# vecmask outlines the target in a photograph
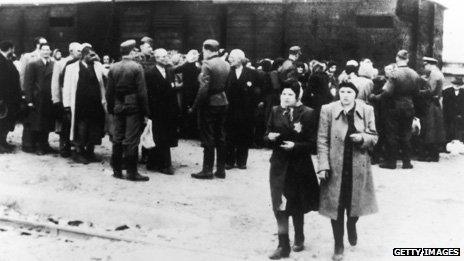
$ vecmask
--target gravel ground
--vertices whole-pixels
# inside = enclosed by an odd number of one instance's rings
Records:
[[[247,170],[228,170],[226,179],[202,181],[190,179],[190,173],[200,169],[202,150],[196,141],[182,141],[172,151],[176,175],[170,176],[141,169],[142,174],[150,176],[150,182],[136,183],[111,178],[109,163],[110,143],[106,138],[101,146],[97,148],[97,154],[103,156],[103,162],[86,165],[75,164],[71,160],[59,158],[55,155],[39,156],[24,153],[17,149],[14,154],[0,155],[0,211],[3,215],[41,222],[54,222],[66,227],[70,221],[83,221],[77,228],[147,241],[151,244],[112,242],[107,240],[57,237],[38,231],[29,231],[29,235],[22,234],[24,229],[0,226],[0,260],[244,260],[267,260],[267,254],[277,246],[275,223],[270,204],[268,177],[270,150],[251,150]],[[394,260],[391,249],[401,247],[462,247],[464,243],[464,189],[464,156],[443,154],[440,163],[413,162],[414,170],[384,170],[374,166],[373,170],[380,213],[360,218],[358,228],[359,239],[357,248],[347,247],[345,260]],[[330,260],[333,249],[333,241],[329,219],[312,212],[305,216],[306,250],[300,253],[291,253],[291,260]],[[19,125],[9,138],[14,144],[19,145],[21,129]],[[57,135],[51,135],[52,147],[57,147]],[[115,231],[116,227],[125,226],[129,228],[122,231]],[[423,257],[417,260],[428,260]]]

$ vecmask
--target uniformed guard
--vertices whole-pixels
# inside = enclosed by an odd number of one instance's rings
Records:
[[[144,125],[144,117],[147,117],[149,113],[147,92],[143,69],[141,65],[132,60],[135,53],[136,40],[127,40],[120,45],[120,51],[122,56],[122,60],[112,65],[108,74],[108,86],[106,95],[108,106],[108,112],[114,116],[114,126],[113,149],[111,162],[113,169],[113,177],[118,178],[123,178],[122,169],[123,155],[125,165],[127,169],[127,179],[133,181],[149,181],[148,177],[140,175],[137,170],[138,148]]]

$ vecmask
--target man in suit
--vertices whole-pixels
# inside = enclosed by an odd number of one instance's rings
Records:
[[[137,60],[142,66],[145,72],[151,67],[155,65],[155,59],[153,55],[153,39],[147,36],[145,36],[140,39],[140,53]],[[148,151],[143,146],[142,148],[142,153],[140,162],[143,163],[147,163],[148,159]]]
[[[6,140],[8,132],[13,131],[14,129],[20,107],[21,97],[19,74],[16,68],[10,59],[14,52],[14,46],[12,42],[8,41],[2,41],[0,44],[0,153],[8,153],[12,152],[14,147],[12,145],[8,144]]]
[[[25,78],[25,73],[27,65],[32,62],[40,58],[40,45],[43,44],[47,43],[47,41],[44,37],[40,36],[34,38],[33,43],[35,47],[34,51],[27,53],[23,54],[20,59],[20,68],[21,68],[19,72],[20,76],[21,90],[24,91],[25,89],[25,84],[24,86]]]
[[[198,76],[200,73],[200,68],[201,66],[198,60],[199,59],[199,55],[198,51],[193,49],[188,52],[186,56],[186,62],[181,65],[174,68],[174,73],[182,75],[181,102],[181,120],[180,133],[181,137],[186,138],[198,138],[198,133],[197,120],[194,114],[189,114],[188,109],[192,106],[199,88]]]
[[[168,67],[168,52],[161,48],[154,51],[154,56],[156,61],[155,65],[148,68],[145,72],[147,87],[149,105],[151,114],[153,138],[156,144],[155,148],[149,150],[148,156],[147,169],[152,170],[157,170],[162,173],[170,175],[174,174],[174,170],[172,166],[170,147],[177,147],[178,139],[178,125],[179,111],[176,96],[176,92],[173,87],[174,81],[174,77],[173,73]]]
[[[52,99],[54,104],[54,108],[57,115],[57,123],[58,127],[56,131],[58,132],[60,136],[59,143],[60,155],[65,158],[71,156],[71,144],[69,136],[70,132],[71,125],[70,112],[64,109],[62,101],[63,100],[62,93],[65,70],[68,65],[73,63],[77,61],[81,57],[82,45],[76,42],[74,42],[69,44],[69,55],[58,62],[56,62],[53,69],[52,82]]]
[[[114,129],[112,154],[111,163],[113,170],[113,177],[121,179],[123,176],[122,172],[123,156],[125,157],[125,163],[127,170],[127,179],[133,181],[148,181],[149,177],[140,175],[137,170],[138,152],[138,147],[143,129],[143,125],[144,117],[149,116],[148,99],[144,74],[142,66],[133,60],[135,55],[135,40],[127,40],[120,45],[120,51],[122,56],[122,60],[112,65],[108,74],[108,81],[106,97],[108,113],[114,116]]]
[[[453,140],[457,140],[464,141],[464,88],[463,90],[464,83],[462,75],[456,75],[452,82],[452,87],[448,88],[443,91],[443,112],[444,120],[446,131],[446,141],[449,142]]]
[[[54,130],[55,121],[53,111],[53,105],[51,95],[51,83],[54,64],[50,57],[51,53],[50,45],[48,43],[40,44],[40,58],[28,64],[26,68],[24,81],[26,101],[29,111],[28,116],[24,124],[22,149],[26,152],[34,152],[38,155],[43,155],[53,151],[49,145],[48,140],[49,133]]]
[[[249,147],[252,145],[254,136],[254,125],[255,112],[260,101],[260,89],[258,75],[256,71],[247,67],[243,66],[246,60],[244,52],[238,49],[230,51],[229,60],[231,67],[226,88],[226,93],[229,103],[227,118],[225,125],[227,153],[226,169],[231,169],[237,167],[240,169],[246,169]]]
[[[227,113],[228,101],[225,92],[226,83],[230,69],[230,65],[219,56],[219,44],[216,40],[208,39],[203,44],[203,56],[204,60],[199,78],[200,80],[200,87],[192,107],[189,112],[198,110],[201,141],[204,149],[203,162],[203,168],[200,172],[191,174],[192,178],[203,179],[212,179],[213,175],[212,171],[214,166],[215,148],[217,153],[217,169],[214,175],[218,178],[225,178],[225,170],[226,152],[224,126]]]

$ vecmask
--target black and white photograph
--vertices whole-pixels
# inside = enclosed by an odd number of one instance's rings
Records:
[[[0,261],[196,261],[271,260],[322,261],[459,260],[464,241],[464,1],[458,0],[0,0]]]

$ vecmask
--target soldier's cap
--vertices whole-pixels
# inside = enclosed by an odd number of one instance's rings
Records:
[[[422,59],[424,63],[433,64],[437,64],[438,62],[438,60],[431,57],[424,56]]]
[[[136,41],[132,39],[128,40],[127,40],[121,43],[120,46],[122,48],[129,48],[133,49],[136,45]]]
[[[459,86],[464,85],[463,76],[464,75],[454,75],[454,79],[451,82],[452,84],[459,85]]]
[[[219,42],[216,40],[212,39],[208,39],[203,42],[203,48],[210,51],[215,52],[219,51]]]
[[[154,40],[151,38],[147,36],[143,36],[145,37],[142,37],[140,41],[142,44],[147,43],[151,45],[151,43],[152,45]]]
[[[301,47],[299,46],[293,46],[289,48],[289,53],[294,55],[299,54],[301,55],[302,54]]]
[[[399,51],[398,52],[396,56],[401,59],[403,60],[407,60],[409,56],[408,51],[403,49]]]

